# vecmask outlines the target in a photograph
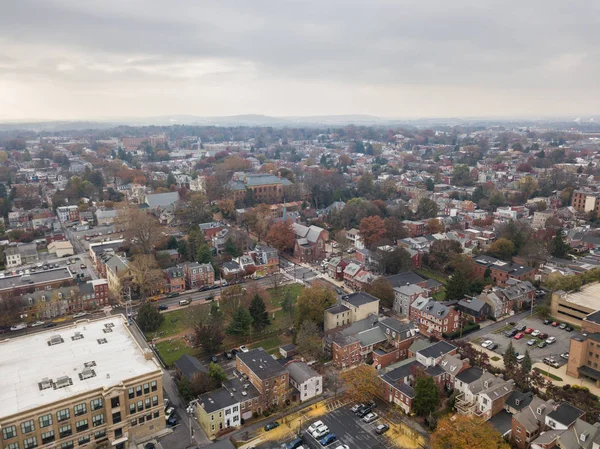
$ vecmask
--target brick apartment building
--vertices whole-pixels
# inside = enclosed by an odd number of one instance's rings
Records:
[[[285,403],[286,400],[290,398],[289,375],[288,371],[261,348],[257,348],[246,352],[239,352],[236,356],[236,369],[247,376],[251,384],[257,389],[260,394],[260,399],[263,409]]]

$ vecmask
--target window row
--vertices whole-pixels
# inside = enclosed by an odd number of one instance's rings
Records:
[[[131,426],[135,426],[139,424],[143,424],[146,420],[146,422],[151,420],[159,418],[161,412],[157,411],[156,410],[153,414],[149,414],[142,416],[138,416],[140,417],[131,420],[130,422]]]
[[[142,385],[130,388],[128,390],[128,399],[132,399],[136,396],[140,396],[143,394],[149,394],[151,390],[152,392],[156,392],[158,388],[157,381],[153,381],[150,383],[146,383]]]
[[[130,404],[129,414],[133,414],[137,412],[141,412],[142,410],[150,408],[159,405],[159,399],[157,395],[156,395],[151,398],[146,398],[144,401],[140,400],[135,403]]]

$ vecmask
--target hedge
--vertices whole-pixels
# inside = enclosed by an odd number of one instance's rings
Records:
[[[476,323],[470,323],[464,326],[463,327],[462,332],[462,336],[464,336],[476,330],[480,330],[480,324]],[[449,333],[442,333],[442,337],[446,339],[450,339],[451,340],[461,336],[461,331],[459,328],[459,330]]]

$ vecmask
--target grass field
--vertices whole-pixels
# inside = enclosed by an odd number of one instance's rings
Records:
[[[280,336],[275,336],[270,338],[250,344],[248,347],[250,349],[255,349],[261,347],[266,351],[279,347],[281,343],[281,339]]]
[[[548,371],[546,371],[537,367],[534,367],[533,369],[541,373],[541,374],[550,378],[557,381],[563,381],[563,379],[553,374]]]
[[[446,287],[442,287],[440,291],[434,293],[430,296],[436,301],[441,301],[445,300],[446,293],[445,288]]]
[[[443,284],[444,285],[446,285],[447,281],[447,277],[440,273],[435,272],[425,268],[420,268],[422,269],[415,270],[416,273],[424,277],[434,279]]]
[[[167,366],[172,366],[175,361],[185,354],[188,354],[198,356],[198,352],[196,349],[189,347],[183,339],[175,338],[174,339],[162,341],[156,344],[156,348],[163,360]]]
[[[155,337],[162,338],[178,334],[189,328],[189,323],[187,318],[190,312],[189,308],[202,307],[210,307],[209,303],[201,305],[197,305],[166,312],[162,314],[164,317],[164,321],[158,330],[154,332],[145,333],[146,337],[150,339]]]
[[[287,292],[291,292],[296,299],[302,292],[304,288],[302,285],[296,283],[285,285],[280,287],[278,292],[276,294],[274,288],[267,289],[269,296],[269,300],[265,299],[266,304],[268,309],[273,309],[281,307],[281,303]],[[270,302],[270,306],[269,306],[268,302]]]

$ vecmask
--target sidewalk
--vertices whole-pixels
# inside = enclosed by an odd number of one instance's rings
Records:
[[[542,375],[546,372],[550,373],[562,379],[563,380],[555,380],[551,378],[547,378],[551,383],[557,386],[570,385],[576,385],[588,388],[590,392],[600,397],[600,387],[596,386],[594,382],[584,378],[576,378],[566,374],[567,363],[557,369],[539,362],[533,365],[534,368],[539,368]]]

